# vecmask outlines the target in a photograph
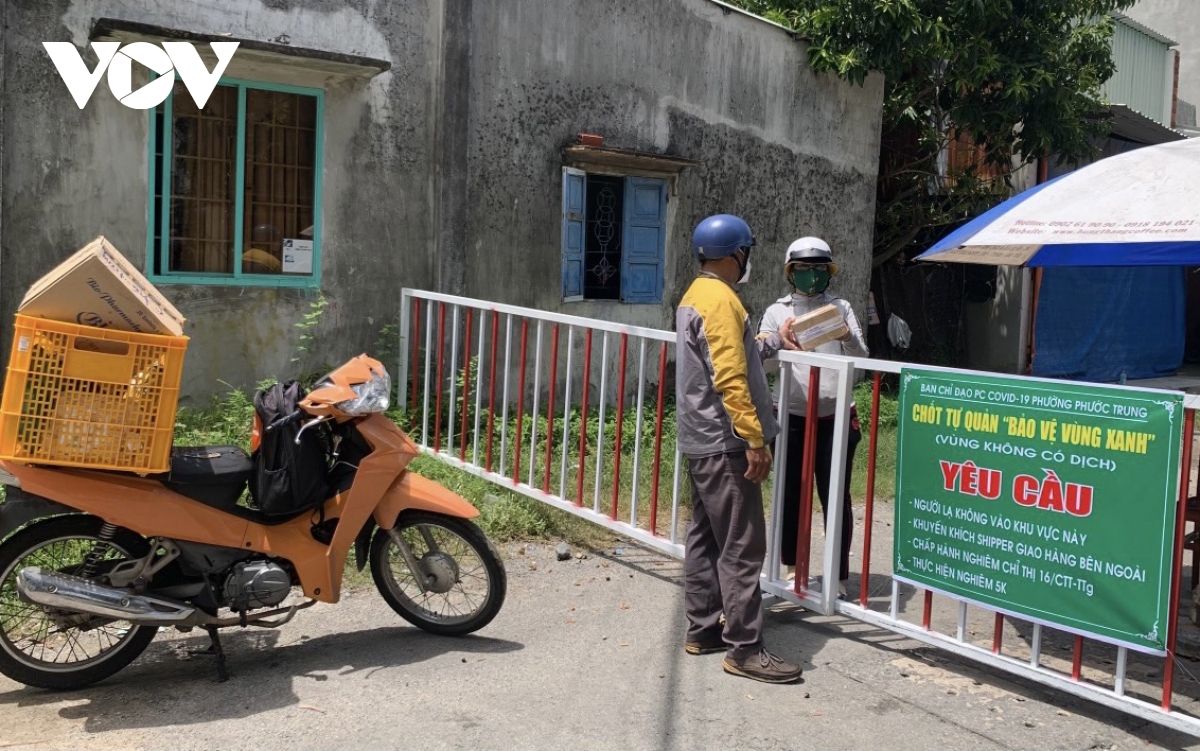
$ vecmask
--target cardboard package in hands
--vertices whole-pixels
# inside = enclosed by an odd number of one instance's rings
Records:
[[[175,307],[102,235],[89,243],[31,286],[18,308],[18,312],[26,315],[96,327],[151,334],[181,336],[185,319]]]
[[[793,336],[802,349],[811,351],[823,344],[840,339],[848,333],[848,328],[839,309],[834,304],[828,304],[795,318],[792,324]]]

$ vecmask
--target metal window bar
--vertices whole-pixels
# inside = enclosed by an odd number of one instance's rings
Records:
[[[447,428],[447,452],[454,454],[454,437],[457,376],[457,359],[458,355],[460,306],[454,305],[451,320],[451,353],[449,370],[450,378],[450,385],[448,405],[449,418]]]
[[[864,504],[864,525],[862,561],[859,602],[862,607],[868,607],[870,596],[870,568],[872,553],[872,535],[874,519],[875,485],[878,448],[879,414],[880,407],[882,374],[876,371],[872,376],[872,399],[869,420],[868,460]]]
[[[777,398],[777,411],[780,431],[776,441],[774,461],[774,476],[775,480],[773,485],[770,517],[771,521],[771,535],[768,541],[768,578],[773,581],[779,581],[781,573],[780,553],[782,545],[782,512],[785,501],[785,474],[787,470],[787,459],[790,424],[790,411],[788,407],[790,395],[791,378],[783,375],[781,370]]]
[[[472,388],[470,347],[474,308],[467,308],[466,313],[463,342],[464,352],[464,360],[462,374],[463,384],[463,392],[461,414],[460,447],[460,460],[465,461],[467,448],[468,422],[471,388]]]
[[[524,406],[527,367],[528,322],[528,318],[522,318],[521,329],[516,422],[515,431],[513,469],[512,481],[514,485],[520,483],[522,448],[524,440],[523,426]]]
[[[598,405],[598,426],[597,445],[603,447],[604,443],[606,414],[608,357],[609,335],[603,332],[601,347],[601,375]],[[602,484],[604,455],[602,450],[597,450],[596,455],[596,462],[593,501],[593,510],[598,513],[600,509],[600,496]]]
[[[638,520],[638,494],[639,490],[641,437],[643,423],[645,382],[646,339],[641,339],[639,343],[639,355],[637,385],[637,395],[635,419],[633,465],[632,472],[632,485],[630,497],[630,525],[637,526]]]
[[[563,430],[561,452],[561,459],[558,497],[565,497],[567,474],[567,466],[570,436],[570,428],[571,388],[573,371],[572,367],[574,346],[574,337],[575,327],[568,325],[567,346],[566,375],[563,409]]]
[[[535,346],[534,377],[531,422],[531,430],[527,484],[533,488],[538,456],[537,447],[540,394],[540,384],[542,356],[543,322],[538,320],[535,334],[536,339]]]
[[[409,336],[409,320],[404,317],[408,312],[410,306],[402,305],[401,310],[402,314],[401,331],[404,336],[411,340],[411,352],[406,346],[400,349],[402,359],[399,365],[397,376],[401,385],[408,384],[408,393],[403,395],[399,401],[401,405],[406,405],[409,412],[415,411],[417,390],[417,368],[410,366],[418,360],[419,348],[419,341],[417,336]],[[420,324],[421,300],[414,298],[411,305],[411,327],[413,331],[420,331]],[[407,382],[402,376],[406,369],[411,371],[411,377]],[[406,355],[409,359],[403,360]]]
[[[444,331],[446,307],[446,303],[439,303],[437,343],[437,360],[435,390],[434,437],[434,452],[441,451],[442,409],[443,374],[445,344]]]
[[[575,498],[575,506],[583,506],[583,493],[586,480],[587,434],[588,403],[591,368],[593,329],[589,328],[585,330],[584,363],[581,373],[581,403],[577,479]]]
[[[1042,639],[1042,625],[1039,623],[1034,623],[1031,641],[1031,650],[1030,665],[1036,668],[1040,666],[1041,661]]]
[[[818,421],[818,400],[820,388],[821,372],[819,367],[810,366],[807,398],[805,428],[803,450],[799,528],[796,540],[794,594],[801,597],[808,592],[811,549],[813,477],[814,471]],[[824,579],[829,579],[828,572]]]
[[[496,377],[497,353],[499,338],[499,311],[492,309],[492,318],[489,375],[489,393],[486,448],[485,457],[485,467],[490,472],[493,465]]]
[[[553,444],[556,433],[555,428],[555,420],[554,403],[557,387],[557,376],[559,336],[559,324],[555,323],[552,328],[551,369],[550,373],[547,409],[547,430],[543,488],[543,492],[549,493],[551,480],[553,460]]]
[[[422,447],[428,447],[429,423],[430,381],[432,324],[432,301],[427,306],[425,341],[424,376],[423,380],[424,392],[423,399],[421,443]]]
[[[508,447],[509,384],[511,368],[511,354],[513,319],[513,314],[511,313],[506,316],[502,387],[501,412],[501,433],[499,467],[498,473],[502,476],[506,475]]]
[[[655,441],[654,446],[654,456],[652,466],[652,476],[653,480],[649,521],[649,529],[652,534],[657,535],[658,531],[657,517],[661,479],[661,459],[664,428],[665,396],[665,385],[667,358],[667,343],[660,343],[660,357],[658,377]]]
[[[479,319],[479,338],[477,356],[477,381],[474,409],[473,428],[472,464],[479,465],[481,408],[483,389],[483,373],[485,334],[486,330],[485,319],[485,311],[481,308]]]
[[[625,393],[628,348],[628,336],[622,333],[619,359],[618,382],[616,396],[616,417],[614,429],[614,453],[610,518],[614,520],[618,519],[621,484],[621,463],[623,446]],[[602,447],[598,447],[598,452],[602,451]]]

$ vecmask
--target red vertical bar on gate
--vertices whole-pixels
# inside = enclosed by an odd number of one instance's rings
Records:
[[[1163,676],[1163,690],[1161,707],[1165,711],[1170,711],[1172,703],[1174,664],[1178,632],[1178,616],[1180,605],[1180,588],[1182,580],[1183,543],[1184,539],[1187,501],[1190,493],[1190,478],[1193,447],[1193,437],[1195,412],[1189,408],[1185,413],[1183,429],[1183,444],[1174,547],[1174,555],[1171,580],[1169,617],[1168,615],[1166,655]]]
[[[490,472],[492,468],[492,459],[494,432],[495,402],[497,351],[499,327],[499,311],[492,310],[492,317],[489,380],[489,391],[486,454],[485,459],[485,468]]]
[[[554,323],[553,328],[550,364],[550,378],[547,411],[547,420],[548,424],[545,466],[543,488],[543,492],[549,494],[552,468],[552,455],[555,432],[554,425],[554,409],[557,375],[559,332],[559,325]]]
[[[926,630],[930,630],[932,610],[932,591],[928,590],[925,590],[924,594],[922,618],[922,627]]]
[[[1000,654],[1002,643],[1004,617],[1002,613],[996,612],[994,620],[992,652],[996,654]]]
[[[1081,677],[1083,650],[1084,641],[1082,636],[1076,636],[1074,641],[1071,678],[1075,681],[1079,681]]]
[[[439,315],[438,330],[436,378],[435,423],[434,452],[440,451],[440,442],[442,422],[442,415],[441,411],[443,378],[444,350],[444,343],[445,303],[439,303]]]
[[[665,382],[667,359],[667,342],[661,342],[658,382],[656,422],[656,428],[652,474],[652,485],[649,524],[649,530],[652,535],[657,535],[657,512],[660,484],[661,454],[664,425],[665,389]]]
[[[408,412],[413,412],[416,406],[417,376],[418,369],[415,364],[418,362],[419,348],[420,316],[421,307],[419,298],[413,298],[413,325],[410,334],[412,339],[411,354],[409,360],[410,382]]]
[[[879,410],[881,390],[881,373],[877,371],[873,374],[872,397],[870,420],[867,476],[866,478],[864,532],[862,567],[859,601],[862,607],[867,607],[870,594],[869,581],[870,571],[875,481],[878,444]]]
[[[590,366],[592,347],[592,339],[593,329],[586,330],[584,365],[582,377],[581,420],[579,438],[579,452],[576,495],[575,506],[582,506],[586,472],[587,415],[590,378]]]
[[[820,385],[820,368],[810,365],[803,450],[800,509],[796,545],[794,592],[801,595],[807,588],[809,570],[812,526],[812,501],[818,419],[818,401]],[[830,576],[826,571],[826,580]]]
[[[460,434],[460,461],[465,462],[467,445],[468,407],[470,399],[471,383],[470,364],[471,366],[470,345],[473,317],[473,309],[468,308],[466,312],[464,342],[463,387]]]
[[[616,421],[614,433],[614,451],[613,482],[610,517],[615,520],[618,516],[619,506],[621,461],[623,430],[625,378],[627,359],[628,335],[622,332],[619,364],[618,383],[616,395],[617,403]]]
[[[520,483],[521,458],[523,438],[523,416],[526,370],[528,318],[522,318],[519,368],[517,417],[515,439],[514,471],[512,477],[514,485]]]

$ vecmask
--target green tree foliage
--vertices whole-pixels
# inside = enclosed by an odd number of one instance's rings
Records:
[[[861,84],[873,70],[886,76],[875,239],[876,266],[909,249],[929,231],[951,225],[995,203],[1015,169],[1049,153],[1071,162],[1092,154],[1094,139],[1109,127],[1099,87],[1114,73],[1110,42],[1113,22],[1110,14],[1133,5],[1133,0],[735,0],[736,4],[795,30],[810,42],[809,55],[813,68]],[[954,138],[978,148],[976,164],[949,176],[939,158]]]

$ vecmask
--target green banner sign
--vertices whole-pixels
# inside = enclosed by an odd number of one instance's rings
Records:
[[[1182,396],[1169,393],[907,369],[902,371],[895,521],[894,572],[899,579],[1036,621],[1151,653],[1165,652],[1183,415]]]

